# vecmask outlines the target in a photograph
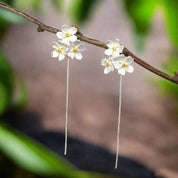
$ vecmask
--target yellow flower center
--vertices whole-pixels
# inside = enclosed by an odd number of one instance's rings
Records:
[[[59,47],[57,50],[58,53],[61,53],[62,52],[62,48]]]
[[[119,46],[115,46],[112,48],[113,52],[116,51]]]
[[[108,61],[107,60],[106,66],[109,67],[110,66],[110,62]]]
[[[73,50],[74,53],[79,52],[78,47],[75,47]]]
[[[127,65],[124,61],[122,64],[122,67],[124,67],[128,66],[128,63]]]
[[[70,35],[67,31],[67,33],[65,33],[65,37],[70,37]]]

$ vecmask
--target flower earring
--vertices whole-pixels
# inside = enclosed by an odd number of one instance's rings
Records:
[[[131,66],[131,64],[134,60],[132,57],[123,55],[122,52],[124,48],[125,47],[121,45],[119,39],[116,39],[115,42],[109,40],[106,42],[106,46],[109,48],[105,51],[106,58],[102,59],[101,61],[101,65],[105,67],[104,70],[104,74],[107,74],[113,71],[114,71],[114,69],[118,70],[118,74],[120,74],[120,80],[119,105],[118,119],[117,138],[117,148],[115,164],[115,169],[117,169],[118,165],[119,146],[119,134],[120,126],[121,110],[121,106],[122,88],[122,76],[123,76],[127,73],[125,72],[132,73],[134,70],[133,66]]]
[[[59,61],[61,61],[67,56],[68,56],[67,63],[67,76],[66,95],[66,113],[65,132],[65,142],[64,155],[68,154],[67,153],[67,137],[68,121],[69,95],[69,67],[70,59],[74,59],[81,60],[82,58],[83,57],[81,52],[86,50],[85,46],[82,44],[80,44],[80,40],[77,40],[77,35],[76,37],[77,29],[78,28],[72,27],[69,28],[67,25],[63,25],[61,28],[62,31],[56,33],[58,40],[59,38],[58,42],[53,42],[52,44],[52,48],[54,49],[51,54],[52,57],[58,57]]]

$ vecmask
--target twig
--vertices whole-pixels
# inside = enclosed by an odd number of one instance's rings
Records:
[[[171,76],[161,71],[147,63],[135,55],[125,47],[124,48],[123,53],[124,55],[133,57],[135,62],[148,70],[156,74],[161,77],[166,79],[174,83],[178,84],[178,72],[175,71],[174,74],[176,75],[172,76]],[[0,7],[2,7],[19,15],[38,25],[38,32],[40,32],[47,31],[55,34],[59,31],[60,31],[59,29],[49,26],[36,19],[29,15],[14,8],[10,6],[0,2]],[[89,43],[98,46],[102,48],[106,48],[107,50],[107,47],[105,43],[95,39],[92,39],[83,35],[80,31],[78,27],[77,26],[78,32],[77,30],[77,35],[78,39],[87,43]]]

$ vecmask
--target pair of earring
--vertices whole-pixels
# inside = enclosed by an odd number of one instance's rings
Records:
[[[74,59],[81,60],[83,56],[81,52],[85,51],[86,49],[84,45],[80,44],[80,40],[78,40],[76,34],[78,29],[74,27],[70,27],[64,24],[61,28],[61,32],[57,32],[56,34],[58,39],[58,42],[53,42],[52,44],[52,48],[55,48],[54,49],[51,54],[52,57],[58,57],[59,61],[62,61],[66,56],[68,57],[67,64],[67,76],[66,97],[66,113],[65,134],[65,142],[64,155],[68,154],[67,153],[67,129],[68,121],[69,89],[69,65],[70,59]],[[119,167],[118,166],[119,144],[119,132],[120,128],[121,106],[122,84],[122,78],[126,73],[127,72],[132,73],[134,70],[133,66],[131,66],[134,60],[131,56],[126,57],[126,56],[122,54],[124,47],[120,43],[119,39],[116,39],[114,42],[110,40],[106,41],[106,46],[109,48],[105,50],[105,58],[101,60],[101,65],[104,66],[104,74],[107,74],[114,71],[115,69],[118,70],[118,74],[120,74],[120,82],[119,103],[118,121],[117,136],[117,150],[116,155],[115,168]]]

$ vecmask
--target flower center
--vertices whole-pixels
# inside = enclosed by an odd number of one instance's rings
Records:
[[[58,48],[57,51],[59,53],[63,52],[62,51],[62,48]]]
[[[113,52],[117,50],[118,46],[115,46],[112,48]]]
[[[128,63],[127,65],[124,61],[124,63],[122,63],[122,67],[124,67],[128,66]]]
[[[70,37],[70,35],[67,31],[67,33],[65,33],[65,37]]]
[[[73,50],[74,53],[79,52],[78,47],[75,47]]]
[[[108,61],[107,60],[106,66],[109,67],[110,66],[110,62]]]

